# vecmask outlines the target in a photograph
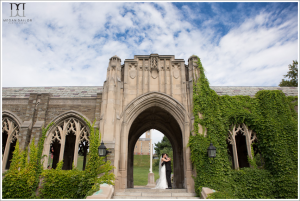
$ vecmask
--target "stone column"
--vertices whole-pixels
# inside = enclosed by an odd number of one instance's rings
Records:
[[[36,105],[35,110],[36,108],[36,121],[35,121],[33,126],[31,136],[35,139],[35,143],[37,146],[37,144],[40,139],[42,135],[42,128],[48,126],[46,125],[45,124],[46,116],[49,104],[49,102],[50,94],[44,93],[43,94],[39,94],[35,103]],[[32,138],[31,139],[32,141]]]
[[[31,93],[29,97],[26,113],[24,120],[24,121],[20,127],[20,132],[18,140],[19,140],[20,149],[23,150],[28,146],[31,138],[31,131],[33,126],[36,107],[37,107],[37,93]]]

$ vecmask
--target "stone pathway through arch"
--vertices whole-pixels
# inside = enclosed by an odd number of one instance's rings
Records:
[[[124,189],[126,190],[123,192],[115,192],[113,198],[114,199],[201,199],[198,197],[196,197],[196,193],[187,193],[187,189],[154,189],[148,188],[141,186],[136,186],[133,188]]]

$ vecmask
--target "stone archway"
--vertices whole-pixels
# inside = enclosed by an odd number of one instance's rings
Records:
[[[132,100],[125,108],[119,119],[120,123],[120,138],[116,138],[116,148],[120,143],[120,154],[115,155],[115,160],[119,162],[119,171],[116,183],[117,189],[132,188],[133,186],[133,154],[134,146],[137,140],[142,133],[150,129],[156,129],[162,132],[169,138],[173,148],[174,187],[179,188],[185,188],[190,189],[191,183],[190,169],[191,169],[189,150],[187,144],[190,133],[189,132],[189,116],[183,105],[170,96],[159,92],[149,92]],[[117,149],[115,153],[119,153]]]
[[[140,136],[142,134],[148,130],[152,129],[156,129],[160,131],[166,135],[170,141],[172,145],[173,153],[173,157],[172,161],[174,169],[173,171],[174,177],[173,188],[184,188],[184,173],[183,152],[182,133],[180,128],[177,122],[172,115],[168,112],[160,107],[154,106],[149,108],[144,111],[136,118],[132,124],[129,132],[128,145],[127,181],[127,188],[133,188],[134,184],[133,177],[133,165],[134,147],[136,142]]]

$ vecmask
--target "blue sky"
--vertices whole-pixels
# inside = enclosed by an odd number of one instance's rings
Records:
[[[211,85],[216,86],[277,86],[288,70],[288,65],[294,60],[298,60],[298,2],[249,2],[245,3],[221,2],[210,3],[200,2],[181,3],[163,2],[148,3],[126,2],[91,2],[87,3],[71,2],[26,2],[25,19],[32,19],[32,22],[25,24],[11,24],[2,21],[2,80],[2,87],[53,86],[102,86],[105,79],[109,58],[117,54],[122,60],[129,59],[136,55],[155,53],[173,55],[178,59],[187,59],[194,54],[200,57]],[[9,2],[2,2],[2,19],[12,19]]]
[[[267,3],[257,2],[238,3],[232,2],[223,2],[207,3],[203,2],[187,3],[158,2],[154,3],[120,2],[71,3],[67,2],[27,2],[25,11],[26,19],[32,19],[32,23],[24,24],[12,24],[2,22],[2,87],[25,86],[102,86],[105,79],[105,74],[109,59],[112,55],[117,55],[123,60],[132,58],[137,54],[149,54],[153,53],[174,55],[178,58],[187,60],[190,55],[197,54],[201,59],[211,86],[277,86],[293,60],[298,60],[298,2],[289,3],[271,2]],[[5,2],[2,5],[2,19],[10,19],[10,4]],[[14,74],[14,79],[8,76]]]

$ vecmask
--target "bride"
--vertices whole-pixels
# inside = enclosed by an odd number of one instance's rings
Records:
[[[163,162],[167,162],[171,160],[169,159],[165,159],[167,154],[163,153],[160,159],[159,168],[159,174],[160,178],[159,178],[155,188],[152,189],[167,189],[168,187],[168,185],[166,177],[166,169],[165,164],[161,165]]]

